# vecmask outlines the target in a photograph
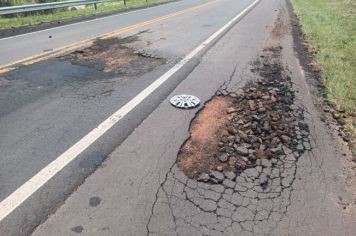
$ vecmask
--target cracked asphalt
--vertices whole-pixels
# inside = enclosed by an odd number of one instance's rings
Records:
[[[291,22],[292,16],[287,3],[282,0],[264,1],[238,24],[201,59],[200,63],[185,80],[181,82],[171,94],[190,93],[199,96],[203,101],[208,101],[217,93],[241,92],[245,84],[256,79],[256,73],[251,71],[255,59],[262,55],[265,48],[278,45],[282,47],[280,59],[285,72],[291,79],[292,88],[296,95],[294,105],[302,109],[305,122],[309,125],[308,146],[302,155],[291,153],[281,155],[277,158],[260,160],[256,167],[243,170],[239,175],[232,173],[226,173],[221,184],[204,183],[187,177],[177,164],[177,155],[181,147],[189,137],[189,129],[191,122],[197,114],[197,110],[179,110],[171,107],[167,97],[108,158],[99,169],[84,182],[75,193],[70,196],[62,207],[44,223],[37,228],[33,235],[47,235],[54,231],[58,235],[163,235],[354,235],[356,229],[354,195],[349,179],[352,174],[350,164],[347,160],[348,151],[320,120],[320,115],[311,86],[306,81],[307,72],[303,70],[298,58],[293,38],[294,32]],[[262,172],[269,175],[268,187],[264,190],[259,183]],[[273,34],[274,24],[279,21],[283,23],[281,34]],[[98,197],[102,200],[97,206],[92,207],[89,199],[93,197]],[[254,29],[252,36],[250,28]]]
[[[304,150],[312,152],[308,128],[296,125],[295,129],[296,136],[300,136],[304,144],[301,148],[296,144],[292,150],[283,145],[272,158],[257,159],[252,167],[245,167],[236,172],[227,170],[223,174],[216,171],[211,171],[212,183],[204,183],[209,181],[190,179],[181,171],[176,162],[168,173],[157,193],[147,227],[148,235],[275,235],[274,231],[285,217],[288,210],[292,203],[293,186],[297,173],[297,162],[303,154]],[[284,104],[285,98],[290,99],[287,94],[292,94],[292,83],[279,65],[280,55],[280,48],[271,48],[264,51],[260,57],[265,58],[259,63],[264,65],[259,73],[262,77],[261,82],[267,84],[266,88],[271,85],[282,90],[281,82],[287,88],[280,93],[280,100],[286,111],[284,115],[286,120],[291,116],[298,117],[297,123],[303,124],[304,109],[292,103],[290,107]],[[219,89],[218,94],[228,94],[228,89],[233,80],[231,79]],[[250,92],[250,87],[243,89],[248,96]],[[232,78],[236,72],[235,68],[230,77]],[[259,69],[252,68],[254,72]],[[254,84],[250,85],[255,90]],[[287,111],[292,108],[292,112]]]
[[[169,83],[136,110],[86,153],[72,164],[30,200],[31,205],[24,206],[0,224],[0,234],[45,236],[52,235],[123,235],[131,236],[150,235],[154,236],[173,235],[257,235],[311,235],[337,235],[354,236],[356,231],[356,196],[355,165],[350,162],[352,155],[340,138],[321,121],[320,100],[305,63],[296,22],[287,0],[262,0],[252,11],[233,27],[200,58],[195,58],[174,82]],[[293,94],[292,112],[308,125],[308,132],[300,133],[303,144],[302,150],[286,149],[270,158],[255,160],[252,165],[237,172],[217,172],[214,178],[218,179],[217,183],[205,182],[189,177],[179,168],[177,159],[182,147],[190,137],[189,131],[193,121],[208,102],[216,96],[227,96],[231,93],[242,94],[248,84],[263,78],[263,74],[256,72],[256,60],[260,60],[267,65],[272,65],[276,59]],[[52,68],[59,66],[69,73],[74,80],[69,83],[59,80],[46,84],[48,91],[53,91],[50,96],[39,102],[58,101],[49,99],[59,94],[63,99],[57,107],[70,103],[71,107],[60,112],[78,109],[82,112],[69,115],[59,124],[65,124],[72,120],[90,117],[88,113],[96,113],[95,119],[87,119],[68,136],[62,134],[59,127],[48,122],[28,135],[57,127],[55,134],[69,138],[54,145],[60,150],[91,126],[86,124],[94,123],[111,112],[112,108],[121,105],[160,74],[180,59],[200,38],[195,37],[184,45],[178,42],[186,41],[190,38],[186,31],[189,21],[182,25],[181,18],[162,25],[155,25],[143,32],[135,32],[139,38],[123,45],[151,58],[162,59],[164,63],[140,76],[118,78],[90,67],[90,62],[71,57],[75,63],[56,58],[32,66],[31,72],[39,76],[41,66]],[[203,25],[202,39],[219,26],[212,20],[235,12],[229,3],[238,8],[242,6],[235,1],[225,0],[221,8],[210,8],[197,13],[190,13],[191,24]],[[171,96],[182,93],[195,95],[201,99],[202,104],[198,109],[186,110],[176,109],[168,103]],[[16,186],[36,169],[37,165],[13,180]],[[9,107],[1,121],[10,122],[10,115],[20,110]],[[29,75],[26,67],[7,76]],[[1,198],[7,195],[11,188],[2,187]],[[90,76],[87,81],[80,80],[83,73]],[[28,216],[21,223],[18,219],[21,214]],[[278,55],[268,49],[279,47]],[[1,176],[11,176],[11,171],[6,170]],[[20,101],[14,105],[20,107],[27,101]],[[174,34],[169,30],[175,26],[178,32]],[[30,98],[35,99],[38,94],[30,93]],[[38,161],[33,154],[31,160]],[[104,62],[98,66],[104,69]],[[53,157],[47,157],[43,164]],[[198,20],[203,15],[204,21]],[[18,86],[23,86],[21,79]],[[244,4],[252,3],[244,0]],[[46,109],[39,114],[45,114]]]
[[[183,58],[187,54],[250,4],[253,0],[231,1],[184,0],[136,11],[52,29],[1,39],[0,50],[0,63],[6,63],[41,52],[48,48],[55,48],[139,23],[203,4],[201,8],[195,8],[183,14],[138,27],[119,35],[119,39],[104,40],[92,46],[100,46],[103,41],[105,55],[101,54],[105,67],[99,66],[99,59],[95,57],[95,48],[88,49],[81,48],[71,54],[52,58],[29,65],[17,65],[15,70],[0,74],[0,163],[0,200],[4,200],[27,181],[124,105]],[[64,201],[107,157],[167,96],[192,70],[200,62],[198,57],[192,59],[177,73],[104,135],[49,181],[0,223],[0,234],[11,235],[27,235],[61,205]],[[111,64],[125,67],[124,71],[105,71]],[[82,54],[96,60],[88,62],[77,60]],[[128,55],[131,60],[120,60],[121,55]],[[187,29],[197,33],[193,35],[185,34]],[[118,52],[114,58],[110,54],[114,49]],[[119,47],[110,47],[110,43],[115,44],[120,43]],[[157,63],[158,57],[163,63]],[[109,41],[109,46],[104,45]]]

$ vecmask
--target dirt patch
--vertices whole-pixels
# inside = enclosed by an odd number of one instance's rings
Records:
[[[78,50],[61,58],[61,59],[70,61],[74,64],[94,68],[98,70],[118,76],[138,76],[151,71],[158,66],[164,64],[164,60],[160,58],[157,58],[141,51],[136,51],[123,45],[137,39],[133,38],[126,38],[122,39],[116,38],[111,38],[109,39],[97,40],[93,45],[82,50]]]
[[[178,166],[190,177],[194,178],[200,173],[208,171],[215,168],[220,165],[221,168],[228,168],[227,164],[221,166],[216,157],[218,153],[218,143],[219,137],[227,135],[227,131],[223,128],[228,122],[228,117],[226,114],[226,110],[233,105],[232,103],[232,99],[228,97],[215,97],[205,105],[203,109],[194,120],[190,128],[191,138],[184,144],[178,157]]]
[[[271,41],[275,41],[279,42],[284,34],[286,33],[285,17],[283,13],[281,12],[280,12],[276,20],[273,28],[270,34],[270,36],[269,40]]]
[[[304,109],[294,105],[295,93],[292,89],[291,78],[285,73],[280,61],[282,47],[273,47],[266,49],[261,57],[254,64],[253,72],[261,78],[246,85],[240,94],[232,93],[226,96],[216,96],[207,104],[192,123],[191,138],[184,144],[178,157],[178,166],[184,171],[186,175],[204,182],[218,183],[224,180],[219,172],[233,172],[238,175],[247,169],[261,168],[268,163],[274,165],[283,158],[297,159],[305,150],[311,150],[309,130],[308,126],[304,121]],[[226,94],[220,90],[218,94]]]

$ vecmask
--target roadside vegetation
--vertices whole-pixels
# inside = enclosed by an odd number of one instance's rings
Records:
[[[330,103],[337,109],[346,111],[347,117],[347,126],[355,141],[356,135],[356,2],[352,0],[292,0],[296,14],[299,18],[309,46],[315,55],[315,64],[321,71],[322,81],[326,87],[326,100]]]
[[[56,2],[65,1],[63,0],[0,0],[0,7],[11,6],[21,5],[28,4],[41,3]]]
[[[60,9],[48,10],[43,12],[27,13],[23,13],[15,15],[4,16],[0,17],[0,29],[4,29],[22,26],[30,25],[34,25],[46,22],[57,21],[81,16],[85,16],[114,11],[126,9],[130,9],[167,1],[168,0],[126,0],[126,7],[123,0],[117,0],[117,1],[99,4],[97,4],[97,9],[94,8],[94,5],[89,5],[85,7],[73,7],[64,9]],[[17,5],[28,4],[36,2],[53,2],[64,1],[62,0],[39,0],[35,1],[27,0],[0,0],[0,7]]]

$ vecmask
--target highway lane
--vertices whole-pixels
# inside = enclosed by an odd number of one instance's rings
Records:
[[[63,26],[15,36],[0,39],[0,65],[10,63],[42,53],[80,41],[96,37],[113,31],[140,23],[177,12],[181,10],[185,10],[209,2],[205,0],[185,0],[157,6],[153,7],[119,14]]]
[[[118,43],[136,50],[143,49],[146,53],[156,58],[162,58],[164,63],[145,73],[122,75],[113,75],[85,65],[72,63],[64,58],[53,58],[19,68],[10,72],[1,74],[0,97],[0,134],[1,167],[0,172],[0,199],[3,200],[62,153],[149,85],[195,47],[206,39],[254,1],[248,0],[239,1],[227,0],[219,0],[203,7],[121,34],[121,38],[130,37]],[[19,235],[19,229],[24,236],[30,231],[48,214],[58,206],[105,158],[169,93],[177,84],[185,78],[198,62],[198,58],[194,58],[169,81],[131,112],[64,169],[1,223],[0,232],[6,235]],[[14,37],[13,40],[19,40],[19,49],[27,36],[35,43],[38,39],[41,43],[33,47],[34,51],[18,55],[7,52],[6,58],[19,58],[40,52],[47,44],[39,39],[48,36],[48,31],[42,31],[37,33]],[[63,36],[66,26],[58,29],[58,35],[74,42],[81,39]],[[89,22],[85,30],[87,37],[92,35],[92,22]],[[121,23],[132,18],[130,14],[119,15]],[[196,4],[198,1],[183,1],[175,4]],[[52,37],[56,38],[57,33],[55,28],[50,30]],[[135,13],[149,15],[148,9]],[[107,23],[110,29],[105,32],[113,30],[111,23]],[[99,28],[105,28],[106,24],[102,23]],[[156,7],[151,10],[161,12]]]

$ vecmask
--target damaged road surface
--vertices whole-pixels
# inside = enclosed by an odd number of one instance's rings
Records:
[[[196,66],[203,55],[231,26],[252,10],[258,3],[252,0],[232,1],[182,0],[154,7],[51,29],[0,39],[0,123],[0,235],[29,235],[64,203],[67,198],[80,186],[89,175],[104,165],[103,162],[114,149],[123,142]],[[21,59],[26,59],[9,67],[2,65]],[[198,46],[199,52],[192,53]],[[194,33],[187,34],[187,29]],[[100,206],[106,201],[101,201]]]
[[[300,45],[298,24],[286,0],[252,1],[217,0],[203,8],[123,36],[95,40],[91,45],[57,57],[1,74],[0,87],[1,104],[0,132],[10,134],[0,138],[1,160],[4,164],[0,171],[1,200],[5,199],[21,185],[91,131],[100,130],[102,121],[110,117],[109,121],[119,119],[113,126],[0,222],[0,235],[66,236],[71,235],[177,235],[182,236],[217,235],[331,235],[353,236],[356,231],[355,164],[350,163],[351,153],[341,139],[321,121],[320,99],[314,89],[304,58],[307,54]],[[193,110],[178,109],[170,104],[170,98],[179,94],[190,94],[199,98],[202,104]],[[141,98],[137,95],[154,85],[157,78],[176,67],[180,68],[156,90],[149,90],[136,108],[129,110],[133,103]],[[119,109],[129,109],[124,117],[113,112]],[[215,32],[222,32],[221,37],[208,41]],[[203,48],[208,45],[206,49],[196,55],[194,48]],[[10,107],[6,99],[14,101]],[[236,22],[228,23],[235,17]]]
[[[183,146],[178,157],[178,162],[168,174],[158,193],[158,198],[154,205],[148,228],[150,233],[169,232],[171,225],[161,225],[163,218],[171,217],[177,235],[272,235],[279,222],[284,218],[291,203],[291,196],[293,189],[293,183],[296,177],[298,159],[303,156],[304,150],[311,150],[310,138],[308,125],[304,121],[303,109],[294,104],[295,96],[292,87],[291,78],[286,75],[280,63],[280,48],[267,48],[263,54],[263,60],[255,63],[262,67],[252,69],[261,77],[258,81],[250,83],[242,89],[243,94],[230,93],[225,97],[214,97],[202,110],[192,124],[191,137]],[[224,122],[210,120],[206,113],[216,112],[219,108],[221,116],[225,117]],[[197,134],[201,129],[216,131],[211,133]],[[209,123],[210,128],[204,127],[205,122]],[[216,107],[213,103],[221,103]]]
[[[140,76],[153,70],[164,63],[163,58],[155,58],[153,55],[145,54],[139,51],[135,51],[128,47],[123,46],[123,44],[136,41],[138,40],[138,36],[132,36],[122,39],[114,38],[99,40],[95,41],[92,46],[82,50],[77,50],[72,53],[67,55],[61,59],[69,61],[73,64],[86,67],[95,68],[96,70],[105,72],[118,77],[124,77]]]

